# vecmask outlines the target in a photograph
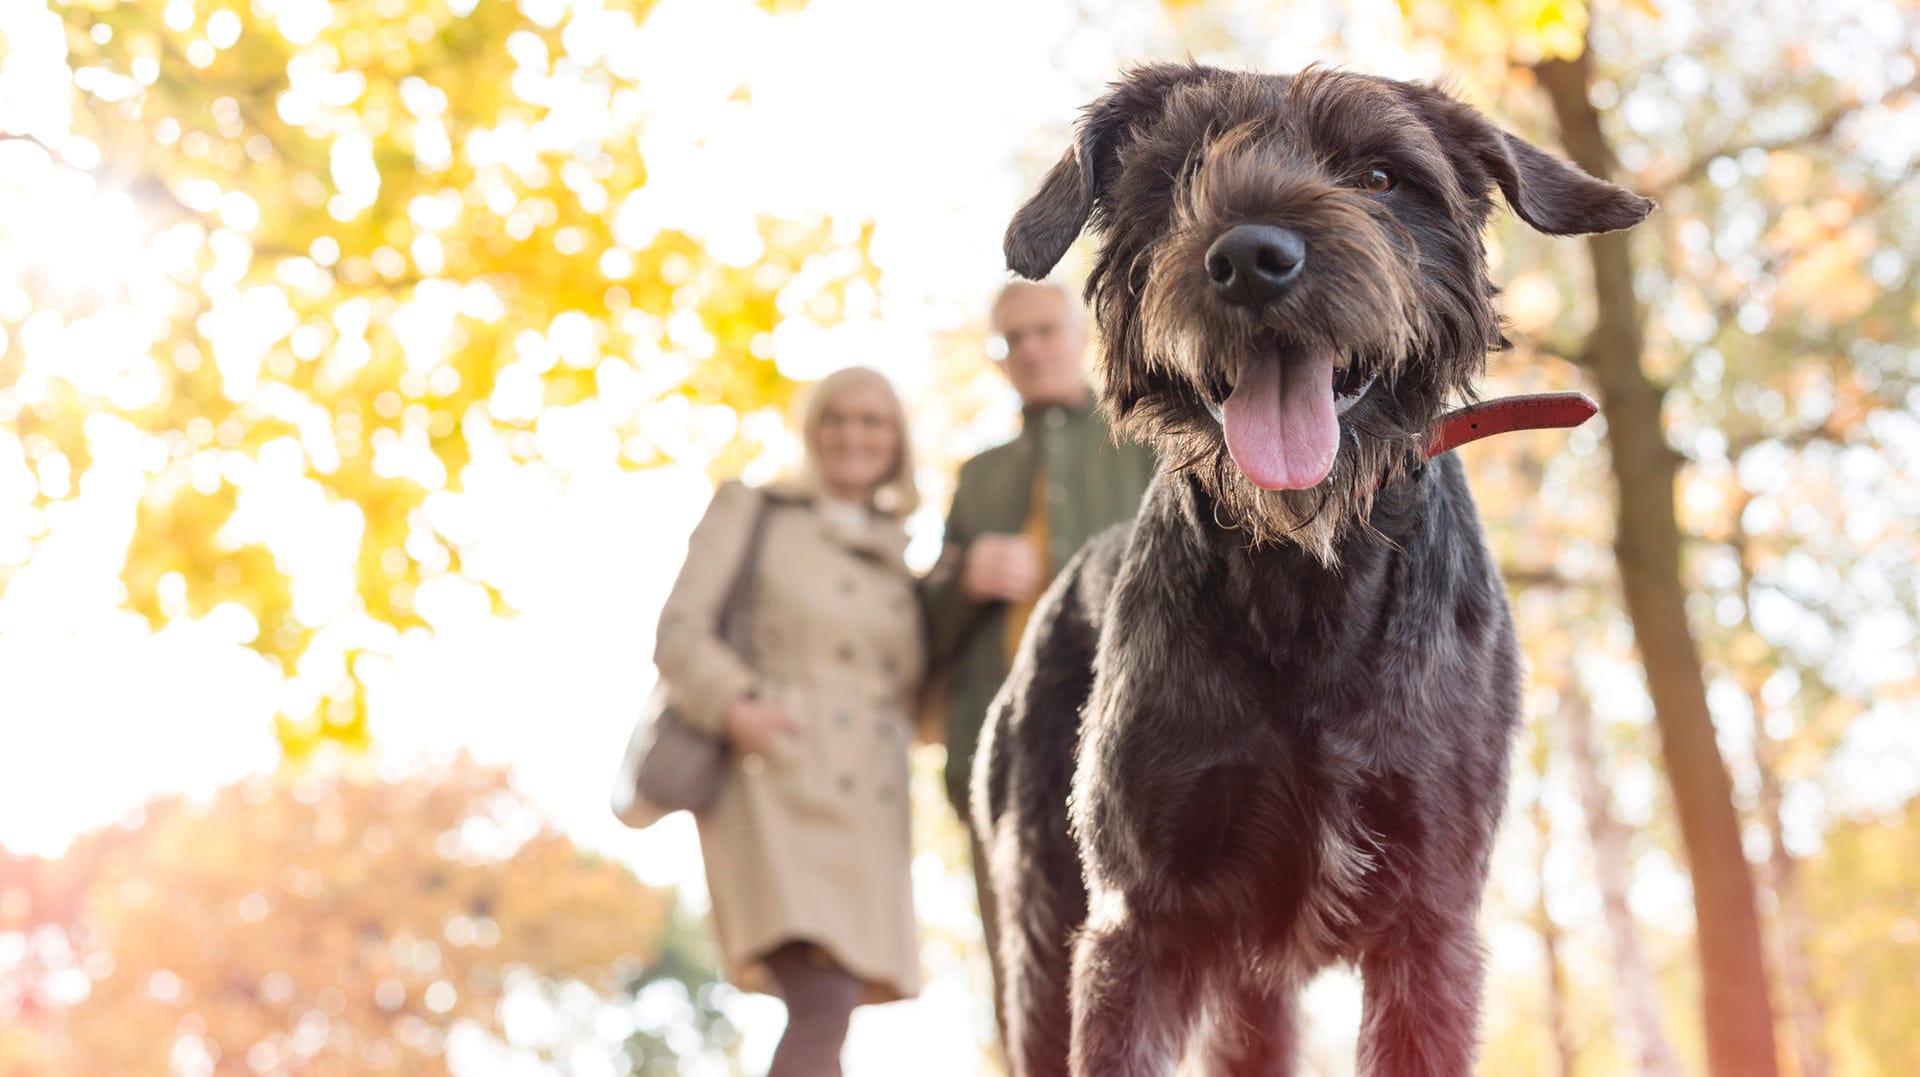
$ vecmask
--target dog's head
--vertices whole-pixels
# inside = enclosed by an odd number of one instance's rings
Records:
[[[1589,175],[1494,127],[1477,112],[1435,88],[1322,68],[1290,76],[1243,74],[1192,65],[1155,65],[1134,69],[1085,111],[1075,142],[1012,221],[1004,243],[1010,269],[1033,279],[1045,276],[1084,228],[1103,236],[1087,292],[1100,330],[1105,404],[1125,429],[1154,440],[1174,466],[1191,470],[1254,541],[1294,540],[1329,564],[1344,529],[1366,518],[1374,491],[1418,461],[1418,443],[1451,398],[1469,396],[1490,348],[1504,346],[1481,238],[1495,187],[1529,226],[1556,235],[1611,231],[1638,223],[1653,203]]]

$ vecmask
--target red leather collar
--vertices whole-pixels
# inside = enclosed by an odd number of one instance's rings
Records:
[[[1496,434],[1523,429],[1571,428],[1582,424],[1598,411],[1594,400],[1579,392],[1554,392],[1498,398],[1453,411],[1443,417],[1423,449],[1423,458],[1430,459],[1467,443]]]

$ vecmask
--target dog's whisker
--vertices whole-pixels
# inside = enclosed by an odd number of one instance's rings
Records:
[[[1336,397],[1335,408],[1336,415],[1344,415],[1367,394],[1379,377],[1378,372],[1370,372],[1360,387],[1350,393]]]

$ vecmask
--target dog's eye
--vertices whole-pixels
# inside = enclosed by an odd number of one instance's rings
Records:
[[[1356,186],[1370,194],[1383,194],[1393,189],[1398,182],[1397,178],[1383,168],[1373,167],[1359,178]]]

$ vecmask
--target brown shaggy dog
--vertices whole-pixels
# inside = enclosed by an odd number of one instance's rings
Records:
[[[1008,265],[1026,277],[1043,277],[1085,227],[1103,239],[1087,292],[1100,329],[1104,404],[1123,429],[1156,442],[1166,463],[1135,521],[1097,538],[1055,581],[1036,612],[977,752],[973,803],[1000,908],[1008,1044],[1017,1074],[1116,1077],[1168,1073],[1185,1051],[1210,1073],[1291,1074],[1296,1050],[1295,994],[1329,962],[1356,963],[1366,982],[1360,1068],[1373,1075],[1468,1074],[1475,1053],[1483,954],[1474,922],[1505,791],[1510,737],[1520,715],[1519,659],[1509,612],[1456,457],[1423,461],[1421,445],[1450,401],[1470,396],[1490,349],[1504,345],[1481,238],[1496,188],[1523,221],[1544,232],[1571,235],[1630,227],[1653,205],[1518,141],[1436,88],[1320,68],[1283,77],[1168,64],[1133,70],[1087,110],[1077,140],[1008,229]]]

